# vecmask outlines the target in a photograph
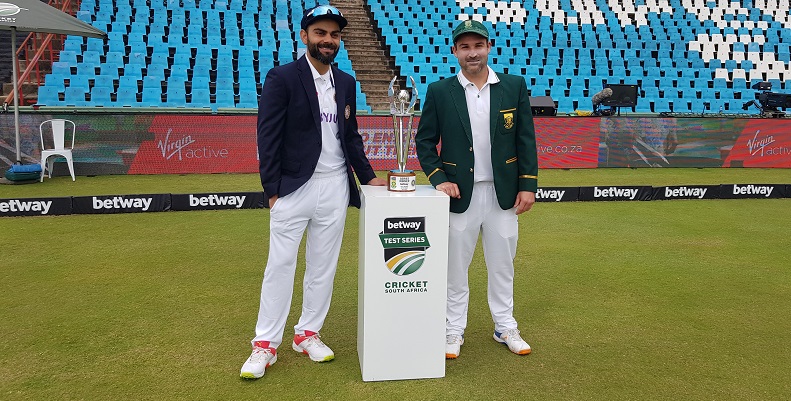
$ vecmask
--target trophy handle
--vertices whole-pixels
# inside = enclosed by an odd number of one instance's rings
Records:
[[[388,90],[388,96],[391,112],[391,114],[396,114],[399,112],[396,108],[396,101],[395,97],[394,84],[398,76],[394,76],[390,82]]]
[[[410,76],[412,91],[412,98],[407,113],[414,115],[414,108],[418,100],[419,95],[418,90],[415,83],[415,80]],[[411,126],[411,122],[412,118],[410,116],[410,128]],[[391,81],[391,85],[392,87],[392,83]]]

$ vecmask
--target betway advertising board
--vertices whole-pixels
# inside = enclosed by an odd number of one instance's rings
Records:
[[[212,193],[190,194],[175,194],[171,195],[171,210],[178,211],[201,210],[252,209],[252,208],[264,208],[264,196],[263,192],[241,192],[237,193]]]
[[[68,215],[72,213],[72,197],[58,197],[56,198],[34,198],[12,199],[0,199],[0,216],[7,216],[9,217],[22,216]]]
[[[137,195],[122,195],[90,196],[72,197],[73,213],[78,214],[101,214],[124,213],[155,212],[165,211],[170,209],[170,194],[141,194]]]

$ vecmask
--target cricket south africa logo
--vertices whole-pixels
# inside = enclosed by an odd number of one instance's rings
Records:
[[[400,276],[410,275],[420,269],[425,259],[425,251],[431,246],[425,233],[425,217],[397,217],[395,218],[385,218],[384,223],[384,229],[379,235],[384,251],[384,260],[388,269],[393,273]]]

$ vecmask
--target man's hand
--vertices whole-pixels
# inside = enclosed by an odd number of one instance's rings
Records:
[[[278,199],[278,195],[273,195],[275,196],[270,197],[268,201],[269,205],[270,210],[274,205],[277,199]]]
[[[535,202],[535,192],[521,191],[517,195],[515,205],[514,203],[515,213],[518,215],[522,213],[530,210]]]
[[[460,192],[457,184],[450,182],[446,181],[436,186],[436,190],[443,192],[452,198],[460,198]]]
[[[367,183],[367,185],[376,186],[385,186],[388,184],[386,179],[378,177],[375,177]]]

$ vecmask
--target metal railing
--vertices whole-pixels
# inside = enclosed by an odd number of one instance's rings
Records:
[[[19,89],[17,95],[20,106],[33,104],[25,100],[25,92],[22,84],[33,84],[38,88],[42,83],[47,72],[51,71],[53,62],[59,59],[59,55],[62,48],[62,44],[67,35],[49,33],[31,32],[17,49],[11,49],[17,53],[17,71],[21,71],[17,81]],[[49,0],[48,5],[73,16],[80,6],[80,0]],[[13,92],[5,96],[4,103],[13,104]],[[60,39],[56,41],[58,49],[53,43],[55,38]],[[23,61],[25,64],[23,71],[22,67]]]

